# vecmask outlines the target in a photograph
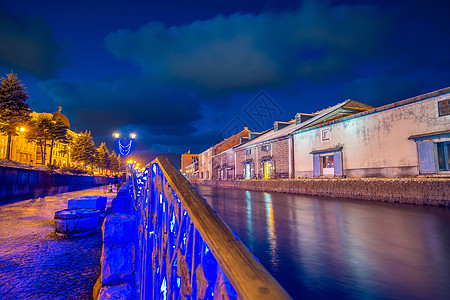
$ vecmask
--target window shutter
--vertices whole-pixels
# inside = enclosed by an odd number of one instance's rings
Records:
[[[419,166],[419,173],[422,174],[426,174],[435,173],[436,171],[435,158],[433,154],[434,143],[431,141],[422,141],[417,143],[418,154]]]
[[[342,176],[343,174],[343,169],[342,156],[342,152],[340,151],[334,153],[334,175],[337,176]]]
[[[320,155],[314,155],[313,158],[313,165],[314,173],[314,177],[319,177],[321,175],[320,158],[321,158]]]

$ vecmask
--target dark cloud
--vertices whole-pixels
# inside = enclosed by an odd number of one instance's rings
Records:
[[[377,106],[443,87],[447,79],[449,42],[443,38],[449,27],[441,26],[449,23],[441,18],[420,19],[420,8],[414,9],[385,1],[383,7],[377,4],[353,5],[354,1],[341,1],[325,2],[308,0],[293,10],[263,12],[258,14],[240,13],[216,17],[183,25],[169,26],[162,22],[151,22],[135,30],[116,30],[105,37],[106,48],[117,58],[107,69],[97,68],[105,73],[117,66],[118,75],[130,61],[138,68],[136,74],[97,81],[48,80],[41,83],[40,88],[56,105],[61,100],[65,112],[77,130],[91,129],[96,137],[111,138],[111,132],[116,129],[126,132],[136,131],[139,137],[136,151],[157,151],[184,152],[190,148],[194,152],[203,151],[237,117],[245,116],[244,108],[261,89],[268,90],[285,113],[280,120],[287,120],[299,112],[316,111],[349,98]]]
[[[156,88],[152,86],[150,82],[137,78],[122,77],[108,80],[93,82],[80,81],[76,82],[60,80],[48,80],[41,83],[39,87],[57,103],[59,99],[63,99],[64,110],[70,114],[74,124],[86,128],[97,128],[97,134],[107,134],[106,130],[110,130],[111,126],[118,128],[130,124],[137,126],[144,126],[156,134],[167,134],[173,136],[180,136],[193,130],[192,123],[201,118],[199,111],[199,103],[184,93],[174,89]]]
[[[63,64],[61,57],[61,48],[54,40],[52,33],[48,25],[43,19],[36,17],[27,17],[19,19],[1,10],[0,6],[0,39],[1,43],[0,50],[0,67],[8,69],[21,70],[29,72],[37,77],[48,78],[54,74]]]
[[[353,81],[346,85],[342,93],[346,98],[350,98],[373,106],[379,106],[402,100],[411,97],[416,96],[428,91],[426,91],[426,85],[424,85],[422,81],[410,78],[401,77],[390,74],[386,74],[384,75],[376,76],[364,78]]]
[[[263,87],[288,85],[299,79],[317,82],[353,72],[358,60],[381,55],[378,45],[382,42],[386,24],[377,19],[377,11],[369,6],[334,6],[316,1],[307,1],[295,11],[275,13],[268,12],[257,15],[249,14],[235,14],[226,17],[220,16],[204,21],[197,21],[187,25],[168,27],[158,22],[151,22],[136,31],[119,30],[109,34],[106,38],[106,47],[120,59],[130,60],[140,67],[144,75],[163,83],[192,88],[197,92],[209,94]]]

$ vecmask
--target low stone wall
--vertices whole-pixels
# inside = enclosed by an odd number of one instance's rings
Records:
[[[0,167],[0,201],[3,200],[26,197],[38,197],[47,195],[92,187],[105,184],[113,183],[114,178],[98,176],[68,175],[35,170],[6,167]]]
[[[450,178],[340,178],[333,178],[331,179],[299,179],[265,180],[239,180],[235,181],[231,180],[224,181],[214,180],[191,180],[191,183],[201,185],[220,188],[242,189],[255,191],[276,192],[308,195],[341,198],[347,198],[374,201],[393,202],[426,205],[450,207]]]
[[[101,274],[94,287],[93,298],[98,300],[115,299],[136,299],[136,248],[137,239],[136,220],[133,209],[132,199],[128,194],[127,185],[123,185],[112,202],[112,207],[113,213],[106,216],[102,225],[103,239],[103,243],[101,259]]]

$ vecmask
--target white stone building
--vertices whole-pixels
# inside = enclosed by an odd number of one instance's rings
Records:
[[[330,176],[363,177],[393,177],[427,175],[450,175],[450,87],[444,89],[411,98],[373,109],[306,128],[302,128],[292,133],[293,140],[294,162],[295,177],[326,177]]]

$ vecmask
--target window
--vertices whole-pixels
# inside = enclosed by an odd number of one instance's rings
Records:
[[[343,176],[343,171],[342,150],[340,149],[337,151],[329,151],[320,153],[319,151],[315,152],[316,153],[312,152],[313,156],[313,167],[314,177],[325,176]]]
[[[321,157],[322,161],[322,175],[334,175],[334,155],[326,155]]]
[[[438,161],[439,171],[450,171],[450,142],[438,142],[436,146],[437,146],[437,153]]]
[[[325,168],[334,168],[334,155],[326,155],[328,156],[323,156],[322,159],[323,165],[322,163],[324,169]]]
[[[328,129],[323,129],[321,133],[321,139],[322,141],[326,141],[330,140],[330,130]]]
[[[450,115],[450,100],[443,100],[438,102],[438,107],[439,117],[447,115]]]
[[[268,145],[261,146],[261,151],[270,151],[271,149],[271,145],[270,144]]]
[[[246,155],[250,155],[251,153],[251,149],[248,149],[244,151],[245,156]]]

